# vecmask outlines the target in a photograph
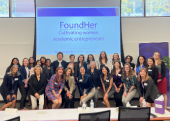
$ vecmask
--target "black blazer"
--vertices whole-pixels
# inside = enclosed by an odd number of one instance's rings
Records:
[[[85,74],[84,76],[84,80],[83,81],[81,74],[78,78],[78,82],[79,80],[78,85],[79,83],[80,92],[83,96],[84,95],[83,92],[84,94],[84,89],[87,89],[86,94],[87,94],[92,90],[90,89],[94,88],[94,84],[93,84],[91,76],[89,74]]]
[[[23,75],[23,79],[26,79],[27,78],[27,74],[26,70],[24,66],[22,66],[19,68],[21,75],[22,77]],[[30,70],[31,68],[29,65],[28,69]]]
[[[95,68],[93,73],[91,73],[91,68],[87,70],[87,75],[88,73],[91,77],[93,81],[93,83],[95,86],[96,87],[101,87],[100,73],[100,70],[96,69]]]
[[[78,62],[75,66],[75,77],[79,77],[80,74],[79,69],[79,65]],[[83,65],[85,69],[86,72],[87,69],[87,65],[85,61]]]
[[[149,79],[145,82],[144,83],[144,89],[146,93],[144,95],[144,99],[147,100],[149,96],[153,101],[158,97],[159,93],[159,91],[157,87],[154,83],[154,82],[151,78]],[[143,95],[142,92],[143,94],[142,89],[143,91],[142,87],[143,89],[141,82],[137,81],[137,88],[139,95],[139,97],[143,97]]]
[[[1,94],[9,95],[10,93],[8,92],[12,90],[12,76],[8,74],[7,73],[4,77],[3,82],[1,86]],[[17,86],[19,81],[22,81],[22,77],[20,74],[19,76],[15,76],[14,79],[13,90],[14,88],[14,94],[17,95],[18,86]]]
[[[40,79],[38,82],[36,75],[37,74],[35,74],[31,76],[29,80],[30,84],[30,95],[34,96],[36,92],[37,93],[40,95],[44,94],[45,92],[46,83],[46,79],[44,75],[42,74],[40,75]]]
[[[53,68],[54,74],[56,72],[56,68],[60,65],[59,64],[58,60],[55,61],[51,64]],[[67,68],[67,62],[63,60],[62,60],[61,64],[64,69]]]
[[[47,67],[45,67],[44,66],[43,71],[44,76],[45,74],[46,80],[50,80],[51,77],[50,77]],[[53,76],[54,72],[54,71],[52,66],[50,66],[51,72]]]
[[[157,85],[158,75],[158,70],[155,66],[152,70],[152,68],[147,68],[148,74],[153,80],[155,84],[156,85]]]

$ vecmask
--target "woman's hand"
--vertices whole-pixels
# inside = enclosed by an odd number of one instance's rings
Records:
[[[66,95],[69,96],[69,94],[70,94],[68,90],[67,89]]]
[[[16,101],[16,95],[14,94],[13,93],[12,98],[15,98]]]
[[[59,98],[59,94],[55,94],[55,97],[58,98]]]
[[[144,97],[140,97],[140,103],[142,103],[142,100],[143,102]]]
[[[83,98],[87,97],[87,94],[82,95],[85,97]]]
[[[124,96],[127,97],[127,95],[128,95],[126,91],[125,90]]]
[[[162,80],[160,79],[158,79],[157,82],[158,83]]]
[[[81,96],[80,101],[85,97],[83,96]]]
[[[100,88],[101,87],[97,87],[98,91]]]
[[[35,93],[35,97],[39,99],[40,97],[38,93]]]
[[[69,95],[69,99],[71,99],[73,97],[70,93]]]
[[[6,98],[8,101],[11,100],[11,96],[9,95],[8,94]]]

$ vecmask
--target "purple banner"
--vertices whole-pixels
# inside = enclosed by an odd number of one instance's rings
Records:
[[[68,16],[119,16],[119,8],[37,8],[37,17],[46,17],[61,16],[63,17]]]
[[[146,57],[147,58],[152,57],[154,52],[158,52],[160,53],[160,57],[162,60],[164,56],[168,56],[169,58],[169,45],[168,47],[169,43],[168,42],[165,42],[161,43],[143,43],[139,44],[139,55],[142,55]],[[168,85],[170,85],[169,78],[169,71],[170,70],[166,69],[166,76]],[[170,94],[169,90],[170,91],[168,87],[167,86],[168,90],[168,94],[167,92],[168,100],[170,100]],[[168,105],[170,108],[170,101],[168,101]]]

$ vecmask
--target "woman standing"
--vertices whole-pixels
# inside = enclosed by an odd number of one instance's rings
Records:
[[[46,66],[46,58],[42,56],[40,59],[41,63],[41,66],[42,68]]]
[[[34,74],[34,67],[31,67],[30,74],[30,78],[31,76],[32,75]],[[36,61],[36,65],[37,65],[41,66],[41,62],[42,61],[38,60]]]
[[[109,102],[109,98],[114,94],[115,90],[113,88],[113,77],[112,79],[109,72],[109,68],[105,66],[104,66],[100,69],[102,70],[101,77],[101,81],[104,92],[104,98],[103,96],[104,103],[105,103],[107,107],[111,107]]]
[[[60,106],[62,102],[62,100],[61,93],[64,87],[64,76],[63,71],[64,71],[63,67],[59,66],[58,68],[57,66],[56,72],[57,73],[53,75],[50,80],[46,87],[45,91],[49,101],[50,100],[53,102],[52,109],[58,109]]]
[[[115,89],[114,98],[116,103],[116,107],[123,106],[122,102],[123,88],[123,84],[121,80],[122,76],[121,64],[120,61],[116,60],[115,62],[114,60],[112,73],[113,79],[113,84]]]
[[[159,75],[158,76],[157,85],[160,93],[163,94],[165,103],[165,110],[167,107],[167,93],[166,95],[167,91],[167,80],[165,76],[166,72],[166,69],[165,64],[160,58],[160,53],[159,52],[155,52],[153,56],[155,61],[155,65],[158,69]]]
[[[70,61],[71,62],[69,62],[67,67],[72,69],[72,74],[75,78],[75,70],[76,62],[74,62],[75,58],[75,55],[73,54],[72,53],[69,57]]]
[[[100,72],[97,68],[96,70],[96,66],[95,61],[91,61],[90,64],[90,69],[87,70],[87,74],[89,74],[90,75],[94,85],[96,89],[95,91],[94,100],[94,107],[98,106],[97,105],[99,91],[101,86],[100,76]]]
[[[72,69],[70,68],[66,68],[65,71],[65,82],[64,89],[66,93],[65,106],[64,108],[68,108],[69,106],[70,103],[70,108],[74,108],[74,104],[75,90],[76,86],[75,85],[74,77],[72,75]]]
[[[46,67],[43,68],[43,74],[45,75],[46,81],[46,85],[47,85],[51,77],[54,73],[53,71],[53,67],[49,65],[51,65],[51,61],[52,60],[48,59],[46,61]],[[48,101],[47,96],[46,98],[46,94],[44,99],[45,109],[49,109],[47,108],[51,109],[51,101]]]
[[[133,71],[135,68],[135,64],[133,63],[131,63],[133,59],[133,57],[129,55],[128,55],[125,57],[126,63],[129,63]]]
[[[115,53],[113,54],[112,65],[114,64],[114,61],[120,61],[122,67],[123,65],[119,57],[119,54],[117,53]]]
[[[46,79],[44,75],[42,73],[42,69],[41,67],[37,65],[36,67],[35,65],[34,72],[35,74],[31,76],[29,80],[30,82],[30,92],[32,105],[32,109],[35,109],[37,106],[37,98],[39,101],[39,109],[43,109],[44,103],[44,96],[46,84]]]
[[[24,58],[23,61],[23,63],[21,67],[20,66],[20,71],[21,75],[23,78],[24,79],[23,82],[19,83],[19,87],[22,97],[21,95],[20,109],[22,109],[26,110],[25,106],[26,100],[29,90],[29,88],[30,88],[28,83],[29,79],[30,71],[31,67],[28,65],[29,63],[27,58]],[[29,96],[29,101],[28,105],[31,105],[31,101]]]
[[[95,61],[94,56],[91,54],[89,54],[87,58],[87,69],[90,69],[90,63],[91,61]]]
[[[149,60],[147,61],[148,63],[148,69],[147,67],[148,74],[152,79],[157,87],[158,73],[159,75],[158,70],[155,66],[155,61],[153,57],[151,57],[147,59]]]
[[[29,65],[30,67],[34,67],[35,66],[35,62],[33,57],[30,57],[29,60]]]
[[[85,69],[82,65],[80,68],[80,76],[78,78],[79,83],[77,84],[79,84],[80,92],[82,96],[80,98],[80,105],[82,105],[82,104],[87,102],[89,100],[93,98],[95,94],[95,88],[92,80],[90,76],[91,75],[89,75],[85,73]]]
[[[146,102],[146,107],[154,107],[154,101],[157,97],[158,98],[159,93],[159,89],[158,91],[156,84],[155,86],[154,82],[149,76],[147,72],[146,68],[141,68],[139,72],[137,85],[137,89],[139,94],[140,100],[139,99],[140,107],[142,107],[142,102],[144,98]]]
[[[124,92],[122,98],[123,107],[124,106],[126,106],[126,103],[130,101],[135,95],[137,91],[135,85],[136,79],[134,75],[130,65],[126,63],[123,70],[122,76],[122,80],[124,88]]]
[[[113,66],[111,62],[109,61],[107,57],[106,52],[102,51],[100,54],[99,61],[98,60],[98,65],[97,69],[101,69],[103,65],[104,66],[105,66],[109,68],[110,72],[111,72]]]
[[[18,58],[13,58],[10,65],[6,70],[6,73],[10,72],[11,67],[14,65],[18,65],[19,68],[21,66],[19,62]]]
[[[6,74],[5,74],[2,85],[1,86],[1,94],[3,98],[5,103],[6,103],[0,110],[4,110],[9,107],[14,108],[15,108],[16,102],[16,98],[18,87],[17,85],[19,81],[22,81],[22,77],[19,72],[19,66],[17,65],[12,65],[14,66],[10,67],[10,72],[9,72]]]
[[[139,70],[141,69],[139,68],[146,68],[147,66],[146,58],[144,56],[140,55],[137,60],[137,64],[135,68],[135,74],[136,78],[137,78]]]

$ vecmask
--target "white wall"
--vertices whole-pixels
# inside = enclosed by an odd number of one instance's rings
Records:
[[[21,63],[23,58],[32,56],[33,52],[34,32],[34,25],[35,23],[34,18],[0,18],[0,58],[1,56],[0,63],[0,85],[2,82],[2,78],[5,73],[5,71],[7,67],[10,63],[12,58],[14,57],[18,57]],[[124,51],[125,56],[129,54],[133,56],[134,58],[133,62],[136,63],[136,60],[139,54],[139,43],[160,42],[169,42],[170,40],[170,17],[154,17],[148,18],[144,17],[146,18],[122,18],[122,35],[123,39]],[[2,100],[2,98],[0,95],[0,100]],[[20,97],[20,95],[17,96]]]

